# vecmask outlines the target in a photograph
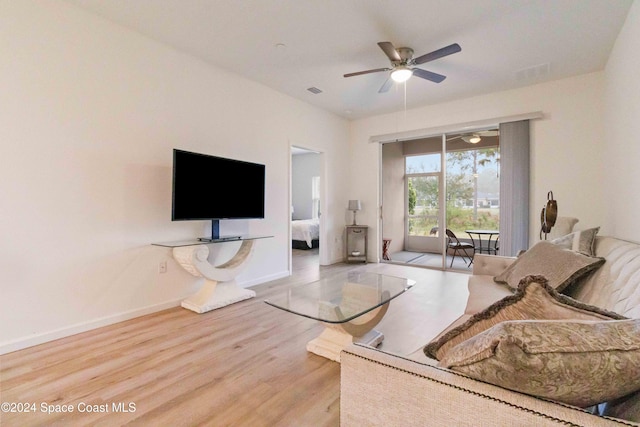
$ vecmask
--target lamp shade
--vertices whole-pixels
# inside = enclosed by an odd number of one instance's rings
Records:
[[[361,210],[361,204],[360,200],[349,200],[348,206],[348,210],[357,211]]]
[[[396,82],[401,83],[406,81],[412,76],[413,72],[414,71],[405,66],[398,66],[391,74],[391,78]]]

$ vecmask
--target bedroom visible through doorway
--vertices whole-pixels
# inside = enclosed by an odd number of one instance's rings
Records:
[[[291,146],[291,233],[292,269],[296,269],[295,263],[303,260],[306,267],[319,268],[320,251],[321,244],[320,240],[321,192],[321,153],[301,147]]]

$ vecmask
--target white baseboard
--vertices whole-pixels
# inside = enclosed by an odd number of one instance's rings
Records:
[[[6,342],[0,343],[0,354],[5,354],[55,340],[124,321],[174,307],[179,306],[183,298],[166,302],[108,316],[80,323],[50,331],[32,335]]]
[[[184,298],[180,298],[162,303],[149,306],[96,319],[80,323],[50,331],[23,337],[13,340],[0,343],[0,355],[20,350],[41,344],[70,336],[135,318],[167,309],[179,306]],[[237,284],[242,287],[248,287],[289,276],[289,271],[284,271]]]
[[[328,264],[321,264],[324,265],[331,265],[341,263],[346,263],[347,259],[344,257],[338,257],[331,260],[330,260]]]

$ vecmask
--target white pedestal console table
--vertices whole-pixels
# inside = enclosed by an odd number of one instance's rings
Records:
[[[241,236],[232,238],[224,238],[208,241],[195,240],[160,243],[156,243],[152,245],[172,248],[173,257],[181,267],[192,275],[199,278],[200,288],[196,293],[182,301],[181,306],[197,313],[203,313],[244,300],[255,297],[255,292],[238,286],[235,280],[237,276],[247,264],[252,254],[255,240],[266,238],[273,236]],[[234,256],[228,262],[215,266],[208,261],[210,251],[208,245],[213,244],[229,243],[232,242],[242,242]]]

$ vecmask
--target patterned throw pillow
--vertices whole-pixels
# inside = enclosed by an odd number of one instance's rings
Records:
[[[441,360],[452,348],[466,340],[502,322],[512,320],[565,320],[569,319],[598,321],[616,319],[625,319],[624,316],[582,303],[567,296],[560,294],[550,287],[544,277],[538,276],[528,276],[523,279],[514,295],[506,297],[474,315],[465,322],[440,336],[425,346],[424,353],[430,358]]]
[[[547,278],[549,284],[558,291],[560,291],[581,279],[599,267],[605,262],[605,258],[591,257],[546,241],[541,241],[519,257],[506,269],[499,275],[494,277],[495,282],[506,284],[515,289],[523,277],[530,275],[541,275]]]
[[[501,323],[451,349],[439,365],[465,374],[473,378],[512,390],[581,407],[586,407],[622,397],[640,389],[640,319],[613,321],[509,321]]]
[[[550,242],[564,248],[578,252],[588,256],[595,256],[595,239],[600,227],[596,227],[585,230],[580,230],[564,236],[551,240]]]

